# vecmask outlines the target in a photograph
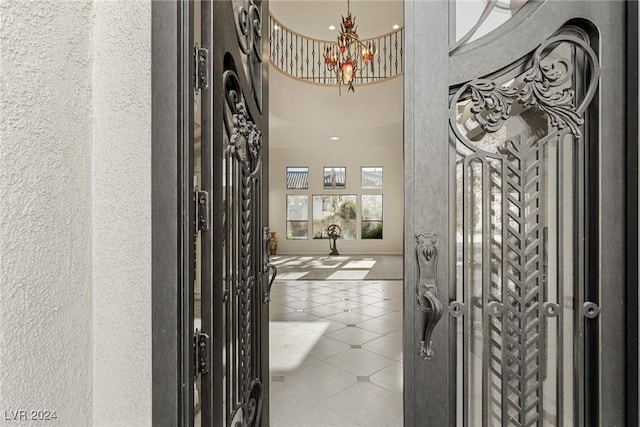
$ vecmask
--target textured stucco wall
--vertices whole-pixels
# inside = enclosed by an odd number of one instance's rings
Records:
[[[91,198],[91,26],[92,6],[91,2],[1,0],[0,6],[0,425],[88,426],[91,422],[92,393]],[[56,410],[57,420],[52,422],[6,422],[3,410]]]
[[[150,208],[150,1],[14,1],[0,0],[0,316],[0,426],[7,424],[4,410],[56,410],[57,420],[46,425],[75,426],[151,426]],[[32,425],[23,421],[9,425]]]
[[[94,114],[93,137],[93,225],[94,387],[93,426],[151,426],[151,159],[150,45],[151,33],[151,16],[150,1],[99,1],[95,2],[95,21],[93,29],[93,104]]]

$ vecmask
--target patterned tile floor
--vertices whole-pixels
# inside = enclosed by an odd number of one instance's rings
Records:
[[[270,307],[271,423],[273,427],[295,426],[299,427],[402,426],[402,281],[325,281],[278,281],[274,283]]]

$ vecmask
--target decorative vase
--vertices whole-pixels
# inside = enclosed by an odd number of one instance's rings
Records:
[[[270,255],[276,255],[278,243],[278,241],[276,236],[276,232],[270,232],[271,237],[270,238],[269,245]]]

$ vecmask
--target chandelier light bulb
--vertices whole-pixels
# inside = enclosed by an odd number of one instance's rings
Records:
[[[341,68],[342,69],[343,83],[348,84],[350,84],[353,78],[354,69],[354,65],[352,61],[349,61],[342,63]]]

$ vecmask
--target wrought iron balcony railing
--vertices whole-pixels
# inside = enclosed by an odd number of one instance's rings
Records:
[[[330,46],[334,41],[319,40],[304,36],[293,31],[283,25],[274,17],[270,16],[269,26],[270,60],[275,67],[291,77],[320,85],[337,85],[337,79],[335,73],[328,70],[325,65],[323,54],[326,46]],[[404,28],[399,29],[375,38],[363,40],[363,42],[373,41],[377,48],[377,53],[373,63],[373,69],[370,63],[365,65],[361,64],[355,74],[354,81],[355,85],[371,84],[402,75],[403,71]]]

